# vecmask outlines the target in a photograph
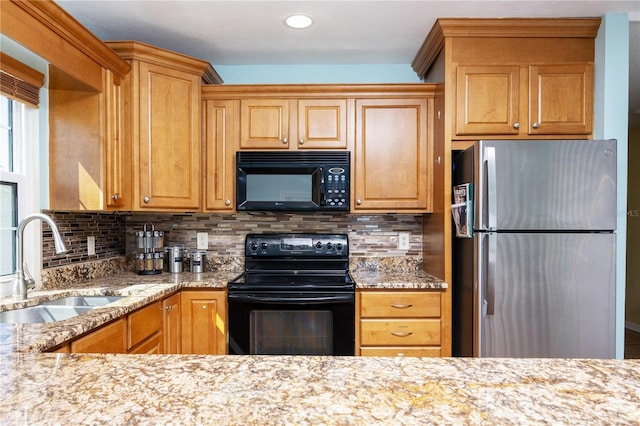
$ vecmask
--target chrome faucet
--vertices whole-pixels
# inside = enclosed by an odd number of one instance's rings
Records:
[[[12,284],[13,294],[13,300],[19,301],[27,299],[27,281],[25,278],[26,264],[23,264],[23,238],[24,230],[28,223],[36,219],[39,219],[47,223],[51,229],[53,234],[56,254],[66,253],[67,249],[56,225],[50,217],[40,213],[26,216],[19,224],[16,234],[17,251],[16,268],[15,277]]]

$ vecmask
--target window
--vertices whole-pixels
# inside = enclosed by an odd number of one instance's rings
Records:
[[[16,269],[16,233],[20,218],[38,211],[39,201],[37,187],[39,166],[38,143],[38,111],[20,102],[0,95],[0,253],[0,284],[10,281]],[[30,229],[25,238],[25,261],[29,263],[30,271],[39,277],[41,257],[38,243],[34,244],[35,238],[39,239],[40,227],[29,225]],[[0,294],[6,294],[6,289],[2,288]],[[39,249],[33,251],[34,246]]]

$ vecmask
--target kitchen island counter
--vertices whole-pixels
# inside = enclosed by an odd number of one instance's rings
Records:
[[[638,424],[640,420],[640,361],[602,360],[421,358],[254,356],[33,354],[15,353],[0,356],[0,424],[216,424],[273,425],[288,424],[369,425],[380,424],[407,425],[430,424]]]

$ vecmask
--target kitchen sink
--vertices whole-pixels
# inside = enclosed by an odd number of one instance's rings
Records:
[[[100,307],[119,300],[125,296],[69,296],[41,303],[42,305],[51,306],[64,306],[87,307]]]
[[[0,312],[0,323],[39,323],[61,321],[90,311],[94,309],[114,302],[123,298],[125,296],[70,296],[43,302],[36,306]]]
[[[41,305],[31,307],[12,310],[0,312],[0,323],[39,323],[59,321],[74,317],[81,314],[92,310],[95,307],[85,306],[62,306]]]

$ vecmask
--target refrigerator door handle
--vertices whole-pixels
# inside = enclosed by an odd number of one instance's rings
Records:
[[[486,199],[488,210],[488,230],[495,230],[497,226],[497,201],[496,197],[497,193],[496,170],[496,158],[495,147],[485,147],[485,151],[484,153],[486,160],[487,172],[487,192]]]
[[[495,290],[496,268],[496,263],[497,251],[496,246],[497,235],[493,233],[488,233],[486,237],[487,239],[487,259],[486,282],[486,291],[484,303],[485,303],[486,313],[487,316],[493,316],[495,311]]]

